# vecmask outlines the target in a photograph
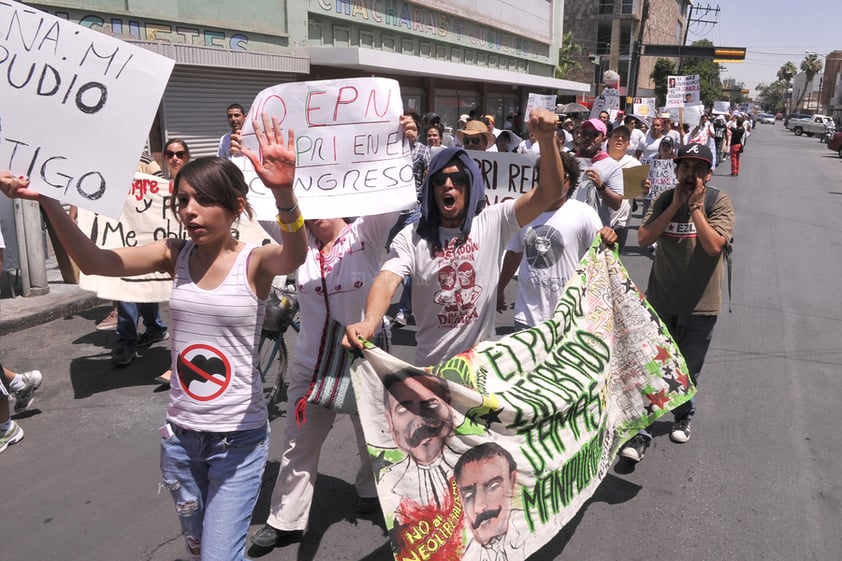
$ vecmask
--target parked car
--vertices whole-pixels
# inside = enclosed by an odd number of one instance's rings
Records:
[[[759,113],[757,116],[757,121],[762,124],[775,124],[775,116],[769,113]]]
[[[828,126],[834,122],[830,116],[816,114],[804,119],[790,119],[789,127],[797,137],[805,134],[809,137],[816,135],[824,135]]]
[[[790,113],[792,114],[788,114],[784,120],[784,125],[787,129],[791,129],[791,121],[793,120],[808,119],[812,116],[808,114],[794,113]]]
[[[775,115],[775,119],[778,120],[783,120],[784,117],[782,113],[781,112],[777,112]]]
[[[835,132],[827,143],[827,147],[831,150],[837,152],[840,158],[842,158],[842,131]]]

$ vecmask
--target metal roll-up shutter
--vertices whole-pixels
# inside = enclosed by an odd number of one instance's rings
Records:
[[[226,115],[226,107],[232,103],[240,103],[247,111],[258,93],[267,87],[294,80],[294,74],[274,72],[191,66],[176,66],[166,89],[163,100],[163,123],[164,141],[173,138],[181,138],[187,142],[193,157],[215,155],[220,137],[229,131]]]

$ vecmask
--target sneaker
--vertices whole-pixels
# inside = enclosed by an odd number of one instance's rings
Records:
[[[130,364],[133,360],[139,356],[135,349],[123,348],[117,348],[112,351],[111,363],[115,365],[122,366]]]
[[[408,315],[403,310],[399,310],[394,318],[393,322],[396,326],[401,327],[405,327],[408,322]]]
[[[162,331],[156,331],[151,333],[147,331],[140,335],[135,346],[143,348],[148,347],[155,343],[169,339],[170,335],[168,330],[164,330]]]
[[[690,437],[690,421],[689,417],[684,419],[676,420],[674,421],[670,435],[670,439],[674,442],[679,443],[686,443]]]
[[[8,446],[16,443],[22,440],[24,436],[24,431],[15,421],[11,421],[11,426],[7,431],[0,436],[0,453],[4,452]]]
[[[297,530],[292,531],[276,529],[268,524],[266,524],[256,532],[252,537],[252,543],[258,547],[267,548],[282,547],[300,541],[303,537],[303,531]]]
[[[379,502],[377,497],[358,497],[356,503],[355,508],[357,513],[362,514],[370,514],[376,511],[379,507]]]
[[[15,393],[15,398],[14,413],[20,413],[28,409],[34,401],[34,392],[40,387],[42,380],[42,375],[38,369],[23,373],[18,374],[24,377],[26,386],[23,389]]]
[[[642,435],[638,434],[628,441],[620,451],[620,456],[628,459],[634,462],[639,462],[642,460],[649,445],[648,440]]]
[[[96,324],[95,329],[103,331],[112,330],[116,330],[118,319],[118,314],[116,308],[112,308],[112,309],[106,317],[98,323]]]

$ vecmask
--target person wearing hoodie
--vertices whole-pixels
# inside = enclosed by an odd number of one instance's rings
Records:
[[[412,277],[412,296],[417,328],[415,365],[433,365],[464,351],[493,335],[499,267],[507,242],[518,229],[530,223],[562,196],[564,171],[554,138],[556,115],[541,108],[530,113],[529,128],[535,135],[541,147],[542,158],[538,186],[519,198],[486,207],[483,178],[475,162],[465,150],[457,148],[442,149],[433,158],[422,188],[421,218],[418,223],[406,227],[395,237],[386,261],[371,286],[366,301],[364,320],[347,326],[344,346],[362,348],[361,338],[371,341],[404,275]]]

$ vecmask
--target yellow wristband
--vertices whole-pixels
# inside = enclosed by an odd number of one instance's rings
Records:
[[[303,216],[300,212],[297,218],[293,223],[288,223],[282,222],[279,215],[276,217],[277,223],[279,227],[283,232],[292,233],[296,232],[301,229],[304,224],[304,220]]]

